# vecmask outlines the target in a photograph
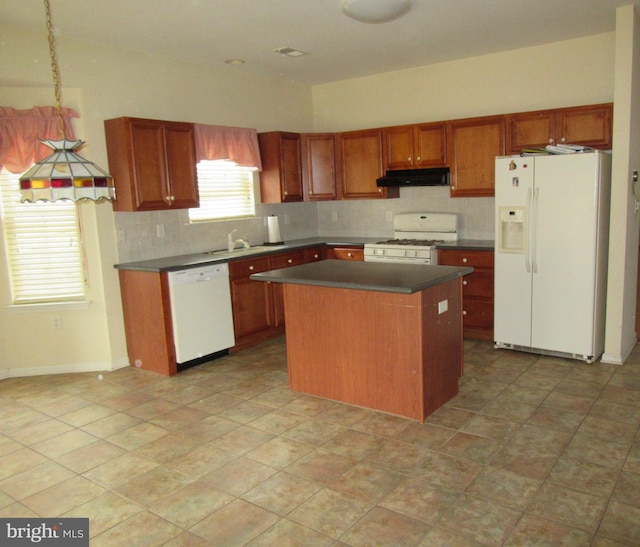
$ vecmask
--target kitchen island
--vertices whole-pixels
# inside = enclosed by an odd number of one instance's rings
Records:
[[[283,284],[285,307],[287,353],[290,386],[293,390],[407,417],[423,422],[426,417],[458,393],[458,380],[463,373],[462,328],[462,277],[474,270],[467,267],[417,265],[326,260],[252,275],[253,280]]]

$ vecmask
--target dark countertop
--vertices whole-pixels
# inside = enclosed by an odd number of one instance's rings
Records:
[[[496,241],[492,240],[459,239],[459,240],[452,242],[445,242],[437,244],[437,249],[462,250],[494,251]]]
[[[256,246],[249,249],[237,249],[230,253],[226,250],[211,251],[124,263],[114,265],[115,269],[154,272],[159,273],[193,268],[218,263],[242,259],[253,256],[261,256],[274,253],[302,249],[319,245],[338,246],[362,246],[368,243],[375,243],[385,238],[378,237],[372,238],[347,236],[349,237],[320,237],[295,240],[276,246]],[[462,239],[455,242],[447,242],[438,244],[437,249],[474,250],[494,251],[494,242],[490,240],[480,240]]]
[[[118,264],[114,265],[115,269],[155,272],[167,272],[193,268],[212,264],[247,258],[253,256],[260,256],[280,252],[296,250],[321,245],[338,246],[342,245],[349,246],[362,246],[367,243],[374,243],[381,240],[380,236],[376,238],[354,237],[317,237],[290,241],[278,246],[257,246],[246,249],[235,249],[232,253],[225,250],[212,251],[182,255]]]
[[[410,294],[429,288],[473,272],[472,267],[436,266],[420,264],[395,263],[391,264],[374,262],[333,260],[326,260],[250,275],[253,280],[351,289]]]

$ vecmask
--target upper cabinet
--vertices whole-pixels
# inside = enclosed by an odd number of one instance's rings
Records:
[[[559,109],[512,114],[507,116],[508,146],[507,154],[517,154],[526,148],[542,148],[549,144],[559,144],[564,143],[582,145],[600,149],[612,149],[612,125],[613,107],[611,103],[601,104]]]
[[[263,169],[260,175],[261,199],[263,203],[277,203],[303,201],[301,153],[301,139],[299,134],[286,132],[269,132],[258,134],[258,138]]]
[[[494,116],[453,121],[448,124],[448,160],[451,172],[451,185],[450,192],[452,197],[466,197],[493,196],[495,185],[495,157],[505,155],[506,126],[506,116]]]
[[[446,166],[446,123],[429,123],[423,124],[389,127],[384,129],[384,140],[386,156],[386,166],[387,170],[438,167]]]
[[[333,200],[337,198],[336,187],[336,161],[335,136],[331,133],[319,133],[315,134],[302,134],[302,141],[303,192],[305,201],[326,200]]]
[[[371,199],[376,198],[399,197],[399,188],[381,188],[377,186],[376,180],[384,174],[383,145],[383,129],[371,129],[341,133],[337,137],[338,177],[338,194],[343,199],[355,199],[362,198]]]
[[[116,188],[116,199],[113,203],[114,211],[140,211],[198,207],[199,203],[197,180],[194,124],[187,123],[131,118],[105,120],[106,141],[110,173],[114,176]]]

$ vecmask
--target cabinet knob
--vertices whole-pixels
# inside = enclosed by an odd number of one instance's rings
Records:
[[[467,263],[468,261],[468,260],[466,257],[462,259],[463,264],[464,263]]]
[[[293,261],[291,258],[286,261],[290,264],[294,263],[293,262]]]
[[[554,140],[553,138],[549,138],[548,140],[549,144],[553,144]]]
[[[350,259],[352,256],[353,256],[351,252],[348,252],[347,255]]]
[[[465,286],[469,285],[468,284],[468,283],[465,279],[463,282],[464,287]]]
[[[285,190],[283,193],[284,196],[287,196],[288,194],[287,190],[286,192]]]
[[[468,315],[467,314],[466,310],[463,310],[462,315],[464,316]]]
[[[421,161],[421,156],[418,156],[416,159],[417,161]]]
[[[249,265],[249,270],[253,271],[255,269],[253,265],[251,265],[250,267]]]
[[[316,252],[313,256],[313,258],[317,258],[315,259],[319,258],[318,252],[317,254]]]
[[[412,160],[412,156],[409,156],[407,159],[408,162],[411,162]]]
[[[565,143],[566,142],[566,138],[564,137],[563,137],[560,139],[562,143]]]
[[[378,188],[378,192],[381,193],[382,192],[382,188]]]

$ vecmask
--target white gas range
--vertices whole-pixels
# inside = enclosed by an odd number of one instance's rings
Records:
[[[374,262],[398,262],[437,265],[437,244],[448,241],[454,241],[458,240],[457,215],[453,214],[433,213],[403,213],[395,215],[393,220],[394,234],[394,239],[364,245],[364,260]]]

